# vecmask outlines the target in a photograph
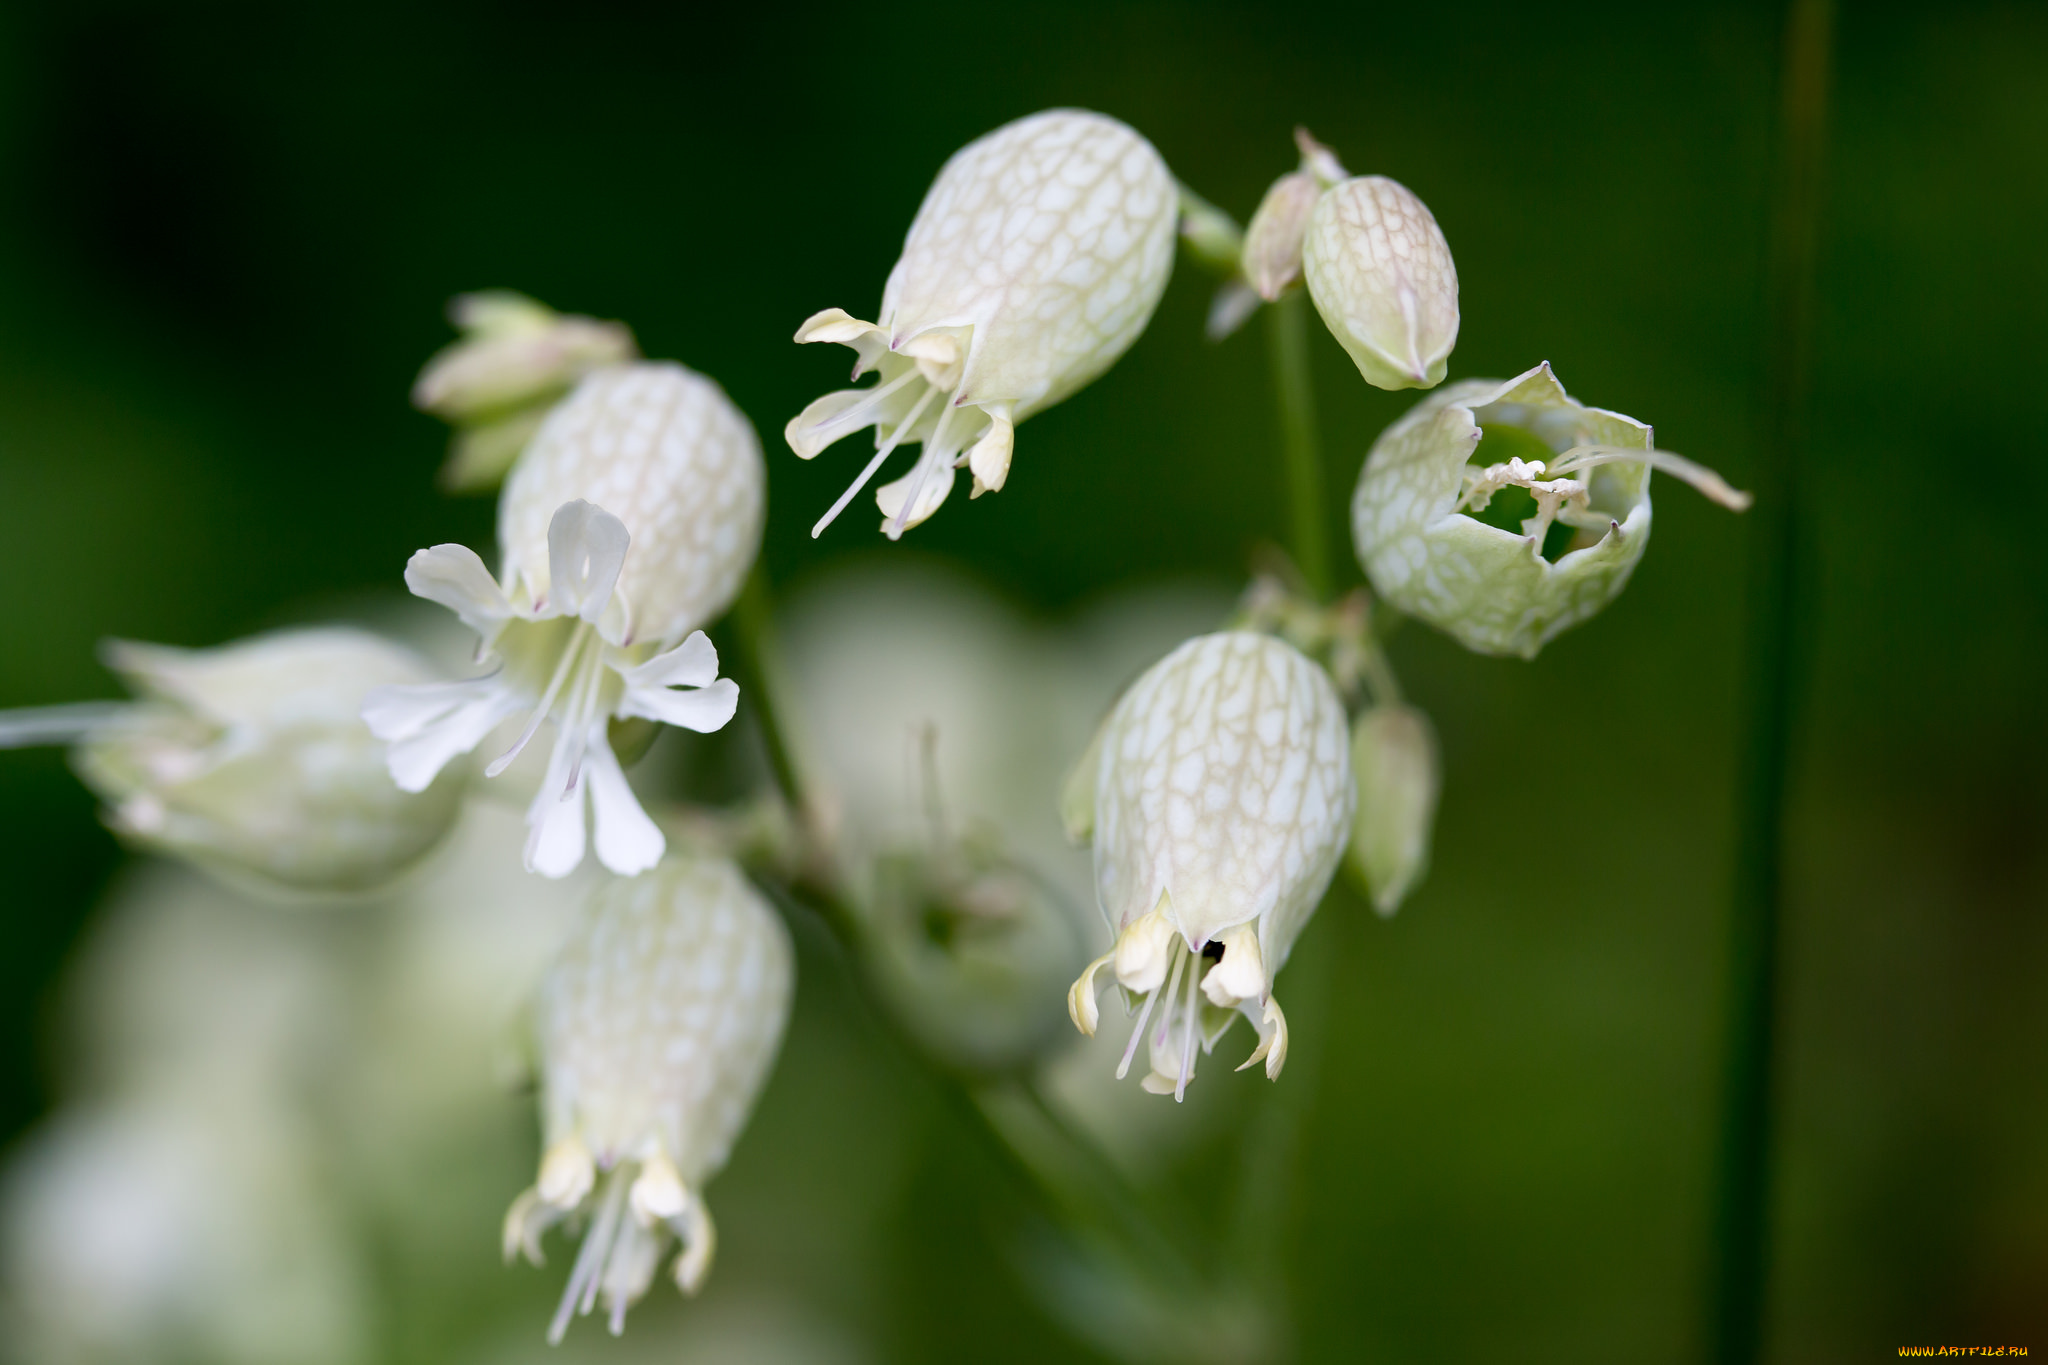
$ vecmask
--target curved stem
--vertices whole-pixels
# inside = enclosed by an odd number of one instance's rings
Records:
[[[1711,1358],[1722,1365],[1749,1365],[1761,1356],[1769,1242],[1770,1156],[1784,816],[1788,765],[1799,672],[1797,453],[1802,442],[1809,379],[1833,14],[1831,0],[1791,0],[1784,41],[1777,180],[1770,232],[1764,390],[1752,547],[1745,749],[1738,792],[1738,834],[1730,927],[1725,1090],[1714,1221]]]

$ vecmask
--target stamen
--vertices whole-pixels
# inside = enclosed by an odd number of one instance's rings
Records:
[[[1190,970],[1187,975],[1187,993],[1185,1009],[1185,1033],[1180,1067],[1174,1094],[1177,1103],[1183,1102],[1185,1090],[1192,1073],[1194,1044],[1199,1022],[1197,993],[1198,971]]]
[[[938,391],[928,387],[902,422],[898,424],[858,477],[814,526],[810,535],[815,539],[821,534],[871,479],[883,462],[897,447],[922,415],[926,407]],[[917,373],[914,369],[901,378],[906,378]]]
[[[1162,1013],[1153,1042],[1154,1047],[1164,1047],[1169,1039],[1173,1004],[1188,956],[1183,943],[1177,933],[1172,941],[1173,964],[1163,994],[1167,1007]]]
[[[1156,989],[1146,995],[1143,1007],[1135,1023],[1129,1040],[1120,1060],[1115,1076],[1119,1080],[1125,1079],[1136,1050],[1144,1037],[1147,1023],[1160,993]]]
[[[556,698],[560,692],[591,628],[588,622],[579,622],[563,655],[542,697],[534,709],[525,729],[513,744],[486,768],[485,777],[494,777],[500,774],[516,759],[533,737],[549,714]]]
[[[921,377],[919,369],[914,365],[893,380],[879,384],[866,395],[862,400],[818,426],[817,431],[821,433],[837,427],[845,427],[850,430],[866,424],[851,420],[870,411],[880,402],[912,380]]]
[[[1738,512],[1746,510],[1753,502],[1752,494],[1732,488],[1717,472],[1675,453],[1659,449],[1637,450],[1601,445],[1583,445],[1568,450],[1558,459],[1553,472],[1566,473],[1611,463],[1644,463],[1683,480],[1709,499]]]
[[[624,1206],[627,1187],[622,1168],[609,1177],[604,1199],[591,1229],[584,1240],[548,1333],[549,1344],[558,1346],[573,1315],[590,1313],[601,1282],[603,1267],[608,1259]]]

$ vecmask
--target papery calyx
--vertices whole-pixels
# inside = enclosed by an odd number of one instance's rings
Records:
[[[973,475],[973,496],[1003,488],[1009,470],[1016,424],[1071,394],[1106,370],[1143,331],[1171,273],[1179,200],[1177,187],[1158,154],[1141,136],[1114,119],[1085,111],[1053,110],[1019,119],[969,144],[948,161],[924,199],[885,288],[879,322],[862,321],[835,307],[813,315],[797,332],[796,341],[843,343],[856,351],[855,380],[874,370],[875,386],[826,394],[789,423],[784,435],[793,451],[806,459],[855,431],[875,428],[876,454],[812,531],[819,535],[904,442],[921,444],[920,458],[907,474],[876,492],[891,539],[930,516],[947,497],[960,464]]]
[[[548,1336],[558,1343],[573,1316],[604,1302],[614,1335],[622,1331],[626,1312],[647,1291],[668,1247],[681,1244],[671,1274],[684,1293],[700,1289],[714,1257],[715,1231],[700,1191],[724,1164],[771,1066],[786,1022],[793,980],[790,944],[780,921],[735,865],[725,860],[670,858],[647,875],[604,885],[543,983],[537,1016],[545,1150],[537,1181],[508,1210],[503,1235],[504,1256],[541,1261],[541,1240],[550,1227],[567,1219],[587,1219],[581,1247]]]
[[[1254,632],[1225,632],[1190,640],[1138,679],[1113,711],[1069,787],[1063,812],[1071,829],[1093,835],[1099,901],[1116,944],[1086,969],[1069,994],[1070,1013],[1080,1031],[1092,1035],[1100,1021],[1096,994],[1104,971],[1138,1004],[1139,1016],[1117,1073],[1125,1075],[1141,1041],[1148,1045],[1147,1090],[1183,1096],[1199,1050],[1207,1053],[1240,1012],[1254,1023],[1260,1042],[1245,1066],[1264,1061],[1269,1078],[1278,1076],[1286,1055],[1286,1022],[1272,983],[1327,888],[1348,835],[1355,796],[1343,706],[1323,669],[1282,641]],[[1092,781],[1094,801],[1084,804],[1075,793]]]

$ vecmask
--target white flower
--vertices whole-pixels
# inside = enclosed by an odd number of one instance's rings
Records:
[[[1071,394],[1104,372],[1144,330],[1171,271],[1179,200],[1175,184],[1158,152],[1136,132],[1112,118],[1080,110],[1052,110],[1014,121],[971,143],[949,159],[923,201],[885,288],[879,323],[861,321],[834,307],[808,318],[794,339],[848,344],[859,356],[853,376],[879,371],[877,386],[824,395],[788,424],[785,438],[806,459],[853,432],[875,427],[877,451],[867,467],[812,530],[819,535],[905,440],[923,444],[914,469],[876,494],[891,539],[933,514],[953,486],[953,469],[964,462],[973,474],[973,496],[1002,488],[1008,472],[1015,424]]]
[[[502,586],[467,547],[443,544],[414,554],[405,576],[413,593],[451,608],[481,637],[483,654],[500,665],[485,677],[435,687],[382,689],[363,711],[374,733],[390,742],[390,771],[401,787],[418,791],[457,754],[469,752],[508,717],[527,712],[527,724],[485,774],[501,773],[547,720],[555,724],[555,739],[546,777],[530,809],[526,865],[548,876],[563,876],[583,859],[585,792],[594,808],[596,853],[606,867],[626,876],[657,863],[666,843],[631,791],[607,738],[611,719],[638,717],[701,731],[716,731],[735,714],[737,686],[717,676],[717,653],[698,625],[715,617],[734,598],[759,546],[765,472],[751,427],[716,385],[676,365],[648,363],[598,372],[553,413],[508,480],[500,505],[499,537],[505,556]]]
[[[1304,275],[1319,314],[1370,384],[1383,389],[1429,388],[1443,380],[1459,327],[1457,277],[1448,244],[1427,207],[1409,189],[1383,176],[1351,177],[1327,189],[1316,202],[1301,248]]]
[[[736,866],[722,859],[676,859],[639,878],[611,882],[600,891],[542,987],[538,1024],[542,1057],[544,1154],[537,1183],[518,1198],[505,1217],[504,1253],[541,1261],[539,1239],[549,1227],[573,1215],[591,1218],[549,1335],[559,1341],[571,1317],[604,1299],[615,1335],[629,1306],[645,1293],[671,1238],[683,1243],[673,1273],[683,1292],[695,1293],[711,1263],[715,1234],[699,1188],[722,1167],[773,1061],[788,1014],[793,975],[791,947],[781,922]]]
[[[1349,854],[1379,913],[1390,916],[1426,871],[1440,782],[1435,736],[1426,714],[1411,706],[1392,704],[1373,707],[1360,714],[1352,730],[1352,758],[1359,796]]]
[[[1285,1021],[1272,982],[1328,886],[1348,834],[1355,796],[1344,710],[1324,671],[1282,640],[1252,632],[1225,632],[1191,639],[1141,676],[1115,708],[1071,781],[1064,808],[1074,835],[1093,834],[1099,902],[1116,940],[1111,952],[1091,963],[1069,993],[1070,1014],[1079,1029],[1092,1037],[1099,1021],[1096,974],[1109,966],[1118,985],[1145,1003],[1117,1074],[1123,1076],[1141,1039],[1148,1039],[1151,1068],[1144,1087],[1180,1098],[1193,1074],[1196,1047],[1207,1052],[1241,1010],[1257,1027],[1261,1041],[1245,1066],[1264,1060],[1269,1078],[1278,1076],[1288,1046]]]
[[[108,824],[129,839],[267,888],[319,892],[364,890],[390,880],[438,843],[453,823],[461,790],[456,779],[399,789],[385,770],[382,750],[359,716],[365,695],[378,686],[426,683],[432,672],[411,652],[366,631],[343,627],[291,629],[201,651],[113,640],[104,649],[107,662],[141,698],[133,704],[101,704],[0,714],[0,745],[78,741],[75,763],[84,780],[108,803]]]
[[[1433,624],[1477,652],[1533,658],[1553,636],[1595,614],[1621,592],[1646,547],[1651,527],[1650,475],[1653,468],[1676,475],[1722,505],[1741,511],[1750,501],[1706,468],[1655,447],[1651,427],[1621,414],[1584,406],[1568,396],[1545,362],[1511,380],[1465,380],[1431,395],[1381,434],[1366,460],[1353,500],[1354,545],[1376,593],[1397,608]],[[1508,489],[1532,514],[1519,522],[1519,532],[1476,519]],[[1546,546],[1556,526],[1573,532],[1565,547]]]

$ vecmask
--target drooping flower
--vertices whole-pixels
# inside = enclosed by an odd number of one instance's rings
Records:
[[[1440,782],[1435,736],[1427,716],[1417,708],[1399,703],[1371,707],[1359,715],[1353,727],[1351,754],[1358,787],[1358,800],[1348,857],[1381,915],[1391,915],[1426,872]]]
[[[1620,593],[1646,547],[1651,527],[1650,475],[1653,468],[1677,476],[1723,506],[1740,511],[1750,502],[1709,469],[1655,447],[1651,427],[1621,414],[1585,406],[1570,398],[1545,362],[1511,380],[1464,380],[1430,396],[1382,433],[1365,462],[1353,500],[1354,544],[1376,594],[1406,613],[1425,619],[1479,653],[1533,658],[1552,637],[1597,613]],[[1515,531],[1477,519],[1504,493],[1515,497],[1530,512]]]
[[[1318,197],[1301,244],[1303,273],[1318,313],[1369,383],[1382,389],[1429,388],[1443,381],[1459,327],[1457,276],[1448,245],[1429,208],[1408,188],[1383,176],[1362,176],[1330,186]]]
[[[538,1017],[545,1150],[537,1183],[513,1203],[504,1225],[504,1254],[541,1262],[540,1239],[549,1227],[573,1215],[591,1220],[548,1336],[558,1342],[572,1317],[604,1300],[614,1335],[622,1331],[626,1310],[645,1293],[669,1244],[683,1244],[672,1273],[685,1294],[699,1289],[712,1261],[715,1234],[700,1188],[723,1166],[772,1064],[788,1013],[793,973],[791,947],[781,922],[736,866],[725,860],[671,858],[646,875],[604,885],[542,986]]]
[[[1014,121],[976,140],[949,159],[923,201],[886,285],[878,322],[861,321],[835,307],[815,314],[797,331],[797,342],[839,342],[857,351],[854,379],[877,370],[876,386],[830,393],[810,404],[785,430],[791,448],[806,460],[852,432],[875,427],[876,453],[862,473],[812,530],[821,533],[902,443],[921,443],[923,453],[907,475],[877,490],[886,533],[893,539],[931,515],[949,494],[958,464],[970,467],[974,496],[1002,488],[1010,465],[1015,424],[1072,394],[1106,370],[1144,330],[1171,272],[1179,201],[1174,181],[1155,148],[1114,118],[1079,110],[1051,110]]]
[[[699,627],[731,603],[757,551],[762,527],[764,470],[752,427],[715,384],[675,364],[643,364],[598,371],[551,415],[507,482],[499,507],[499,540],[505,556],[501,583],[467,547],[443,544],[414,554],[405,576],[413,593],[448,607],[482,638],[482,655],[498,666],[484,677],[434,687],[387,688],[371,696],[363,714],[378,737],[388,740],[391,774],[405,790],[420,790],[455,755],[468,752],[511,716],[529,716],[517,739],[485,769],[488,777],[502,772],[547,721],[556,728],[547,774],[529,812],[528,867],[558,877],[579,865],[585,849],[585,794],[594,808],[596,853],[607,868],[627,876],[654,866],[666,843],[631,791],[607,735],[612,719],[640,718],[702,731],[720,729],[737,708],[737,685],[717,677],[717,653]]]
[[[441,479],[455,491],[484,491],[497,484],[538,430],[549,409],[591,371],[638,357],[633,334],[621,323],[561,314],[516,292],[497,290],[461,295],[450,305],[450,316],[465,335],[430,359],[414,385],[413,403],[457,428]]]
[[[1181,1096],[1193,1074],[1197,1047],[1207,1053],[1240,1011],[1253,1023],[1261,1040],[1244,1067],[1263,1060],[1269,1077],[1278,1077],[1286,1055],[1288,1030],[1272,984],[1334,874],[1349,831],[1355,797],[1344,709],[1326,673],[1292,646],[1265,634],[1231,631],[1191,639],[1140,677],[1117,705],[1071,780],[1063,807],[1072,833],[1093,836],[1099,903],[1116,941],[1111,951],[1090,964],[1069,993],[1069,1009],[1077,1028],[1092,1037],[1099,1021],[1097,974],[1107,966],[1119,987],[1144,1002],[1117,1074],[1124,1075],[1141,1039],[1149,1044],[1148,1090]]]
[[[124,837],[241,880],[297,892],[357,891],[375,887],[404,871],[441,840],[456,817],[461,783],[454,776],[401,790],[386,771],[382,750],[359,715],[367,692],[384,685],[424,685],[433,673],[412,652],[366,631],[341,626],[285,630],[199,651],[113,640],[105,648],[106,663],[139,695],[136,702],[59,707],[0,714],[0,747],[22,743],[76,743],[74,763],[82,778],[108,803],[107,822]]]

